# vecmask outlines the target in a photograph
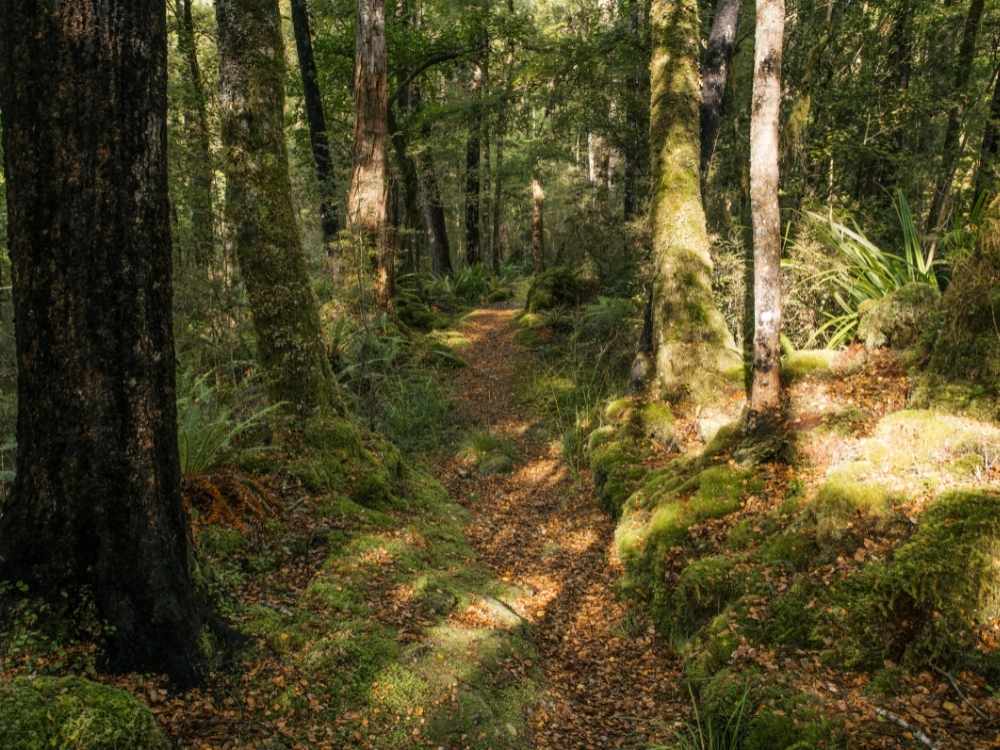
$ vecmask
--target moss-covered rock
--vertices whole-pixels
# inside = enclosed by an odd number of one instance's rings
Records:
[[[648,473],[648,469],[643,465],[643,454],[639,445],[631,441],[620,439],[600,443],[591,453],[590,464],[593,473],[594,483],[598,498],[606,511],[614,516],[618,516],[625,502],[641,483]]]
[[[525,309],[531,313],[563,307],[576,307],[595,298],[597,291],[597,285],[593,280],[586,278],[576,270],[562,265],[547,270],[535,276],[528,291]]]
[[[720,740],[718,747],[737,747],[743,750],[798,750],[836,746],[841,734],[839,727],[823,717],[813,698],[782,687],[754,671],[738,672],[724,668],[703,686],[700,697],[700,713],[708,734]]]
[[[665,598],[664,605],[656,610],[656,618],[662,631],[677,637],[687,637],[721,611],[746,588],[746,570],[739,570],[740,558],[724,555],[712,555],[696,559],[686,566]]]
[[[673,443],[674,431],[674,417],[670,407],[666,404],[658,402],[644,404],[639,415],[640,422],[644,435],[663,446],[669,446]]]
[[[684,674],[687,681],[698,688],[726,666],[740,642],[740,622],[733,608],[729,607],[713,618],[684,645],[681,651],[684,664]]]
[[[887,347],[902,349],[915,345],[924,334],[940,298],[937,288],[925,283],[914,282],[905,285],[879,299],[865,301],[859,308],[858,337],[868,349]]]
[[[846,610],[859,662],[877,665],[885,658],[921,664],[954,662],[977,648],[979,629],[1000,619],[1000,493],[978,491],[959,491],[942,496],[921,518],[917,532],[884,563],[873,563],[843,586],[839,598]]]
[[[821,544],[832,545],[840,543],[847,537],[854,522],[862,516],[884,517],[888,514],[894,504],[894,497],[886,487],[876,484],[865,483],[853,480],[846,471],[831,474],[819,490],[811,508],[811,513],[815,523],[816,540]]]
[[[127,692],[74,677],[39,677],[34,679],[20,678],[5,686],[0,686],[0,746],[6,750],[169,750],[170,745],[149,709]]]

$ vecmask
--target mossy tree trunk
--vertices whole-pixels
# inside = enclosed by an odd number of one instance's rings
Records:
[[[317,306],[309,282],[301,241],[292,204],[287,152],[284,134],[284,98],[285,64],[277,0],[217,0],[216,7],[220,69],[222,136],[226,182],[226,220],[247,292],[256,333],[258,353],[269,378],[272,396],[306,411],[326,405],[331,399],[332,380],[322,338]]]
[[[375,275],[374,289],[377,304],[384,309],[390,308],[394,290],[393,247],[388,231],[388,182],[387,167],[388,91],[384,0],[358,0],[357,11],[354,82],[355,114],[352,176],[347,202],[348,224],[372,258]]]
[[[718,0],[716,6],[706,50],[702,76],[701,132],[701,164],[702,180],[707,175],[714,151],[720,127],[729,66],[733,53],[739,22],[742,0]]]
[[[291,0],[291,12],[298,60],[303,86],[304,101],[310,136],[310,142],[320,194],[320,216],[322,232],[328,251],[332,252],[339,225],[336,211],[335,188],[328,138],[325,112],[314,58],[309,13],[306,0]]]
[[[170,224],[167,190],[166,93],[167,41],[165,4],[151,0],[110,0],[100,3],[7,3],[0,33],[0,102],[4,115],[4,147],[18,370],[17,471],[12,496],[0,517],[0,579],[26,582],[33,594],[45,596],[62,612],[85,588],[92,595],[99,617],[110,625],[105,651],[111,669],[165,672],[184,685],[196,681],[202,660],[197,644],[207,617],[192,584],[187,519],[182,509],[176,423]]]
[[[194,144],[194,157],[190,166],[191,218],[196,262],[206,266],[213,256],[215,244],[214,213],[214,167],[211,150],[211,137],[204,84],[197,52],[197,46],[191,0],[181,0],[177,22],[177,46],[186,64],[188,79],[184,99],[185,125]]]
[[[656,374],[665,396],[673,399],[690,398],[696,403],[710,402],[716,397],[725,371],[740,364],[731,334],[711,294],[712,263],[700,186],[700,116],[701,88],[699,74],[700,24],[697,0],[654,0],[651,11],[652,36],[650,144],[653,157],[652,238],[656,274],[654,308],[656,335]]]
[[[751,116],[750,168],[754,258],[754,309],[755,317],[752,376],[748,424],[750,428],[776,425],[780,419],[781,401],[780,360],[780,335],[782,316],[780,269],[781,236],[779,196],[779,133],[785,0],[757,0],[754,77]]]

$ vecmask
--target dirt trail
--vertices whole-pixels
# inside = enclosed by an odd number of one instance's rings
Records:
[[[453,385],[461,414],[474,427],[512,438],[516,442],[520,457],[512,474],[484,477],[463,467],[457,459],[442,467],[442,478],[452,492],[473,514],[467,533],[481,558],[499,577],[523,590],[521,598],[508,603],[530,623],[543,675],[542,694],[530,717],[533,747],[556,750],[622,748],[644,748],[669,736],[671,724],[684,714],[687,703],[675,664],[647,625],[636,621],[614,591],[621,569],[613,553],[614,522],[596,504],[588,476],[575,480],[560,459],[558,444],[545,443],[530,428],[534,418],[514,395],[518,374],[535,365],[531,354],[514,342],[514,309],[477,310],[464,324],[461,332],[472,342],[462,353],[470,365],[458,373]]]

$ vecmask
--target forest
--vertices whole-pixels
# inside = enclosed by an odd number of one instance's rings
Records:
[[[153,0],[0,0],[0,750],[997,750],[1000,737],[1000,2],[993,0]]]

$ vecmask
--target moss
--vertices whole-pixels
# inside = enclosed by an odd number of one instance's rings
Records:
[[[740,559],[724,555],[713,555],[697,559],[686,566],[660,607],[654,602],[657,623],[663,632],[668,632],[674,637],[687,637],[713,617],[721,612],[725,606],[742,592],[745,582],[737,572]]]
[[[940,294],[936,288],[928,284],[914,282],[905,285],[881,298],[864,302],[859,308],[859,321],[857,335],[868,349],[887,347],[902,349],[916,344],[924,333],[940,299]]]
[[[796,750],[808,748],[836,746],[842,739],[842,732],[836,724],[823,718],[820,708],[811,697],[783,687],[753,671],[740,673],[724,668],[705,684],[701,692],[701,716],[709,735],[719,739],[721,747],[738,747],[742,750]]]
[[[587,442],[587,452],[592,453],[598,448],[611,440],[615,437],[617,430],[612,426],[607,425],[596,428],[588,435]]]
[[[833,373],[835,363],[840,355],[839,351],[831,350],[800,350],[782,356],[782,375],[789,380],[793,380],[812,375]]]
[[[501,452],[494,452],[486,455],[478,462],[477,466],[478,470],[481,475],[491,475],[512,472],[514,464],[511,457]]]
[[[534,312],[524,311],[516,318],[516,322],[519,327],[525,329],[529,329],[542,327],[547,324],[547,320],[543,315]]]
[[[681,653],[684,664],[684,674],[687,681],[699,688],[727,664],[740,643],[739,622],[731,606],[710,620],[683,648]]]
[[[616,422],[628,419],[634,404],[633,399],[626,397],[612,400],[605,406],[604,413],[605,419]]]
[[[888,562],[872,564],[845,586],[841,599],[847,602],[853,635],[866,662],[875,663],[885,658],[921,664],[953,662],[976,648],[978,629],[1000,617],[1000,493],[964,491],[945,494],[921,517],[919,528],[910,541],[899,547]],[[863,595],[850,597],[861,589]]]
[[[593,280],[586,278],[576,270],[563,266],[556,266],[535,276],[527,293],[526,310],[531,313],[563,307],[575,307],[591,300],[597,294],[597,285]]]
[[[813,585],[805,582],[796,582],[788,591],[773,599],[767,618],[755,626],[754,635],[762,642],[799,648],[813,648],[821,645],[817,632],[818,618],[820,610],[824,603],[822,592],[815,589]]]
[[[626,440],[614,440],[602,444],[592,451],[590,462],[598,498],[606,511],[615,516],[619,515],[626,500],[641,484],[649,470],[642,464],[643,456],[639,446]]]
[[[771,536],[763,543],[756,557],[766,565],[780,565],[796,570],[804,569],[814,560],[818,551],[815,539],[810,535],[797,531],[789,530]]]
[[[486,475],[510,472],[513,468],[517,455],[516,447],[510,439],[487,432],[471,432],[465,439],[460,454],[463,458],[474,463],[477,469],[481,474]]]
[[[921,373],[915,380],[908,402],[910,407],[916,409],[935,409],[946,413],[961,414],[975,419],[1000,421],[1000,393],[994,383],[980,383],[947,379],[932,373]]]
[[[669,445],[673,442],[674,428],[674,417],[669,405],[654,402],[644,405],[640,411],[639,416],[644,435],[665,446]]]
[[[818,492],[810,510],[815,522],[816,540],[826,545],[839,543],[847,537],[854,522],[861,516],[886,516],[893,506],[896,498],[884,486],[859,482],[852,479],[849,473],[842,470],[829,476]]]
[[[7,750],[168,750],[170,746],[149,709],[127,692],[74,677],[57,678],[39,677],[34,679],[20,678],[0,688],[0,746]]]

